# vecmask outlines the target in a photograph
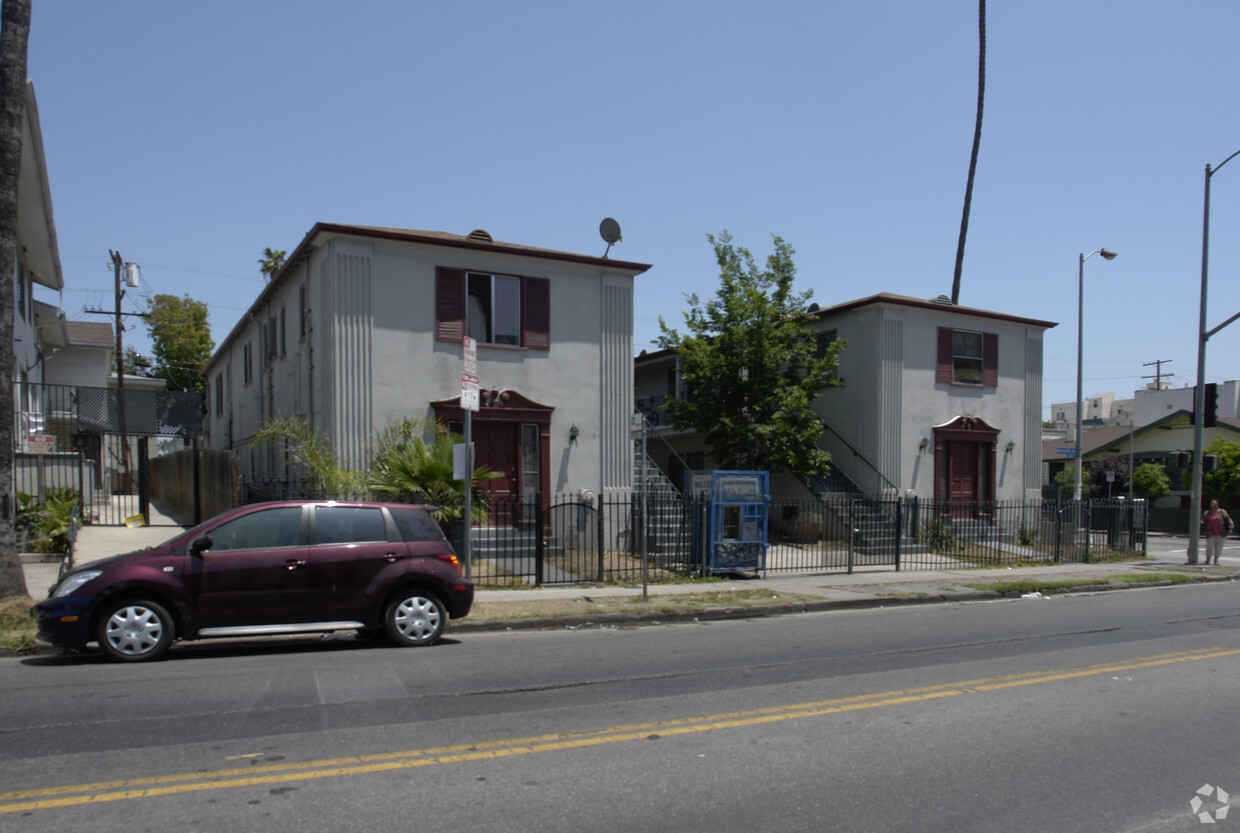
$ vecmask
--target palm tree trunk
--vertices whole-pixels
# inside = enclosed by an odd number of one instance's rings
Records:
[[[979,57],[978,90],[975,128],[957,251],[951,299],[953,306],[959,302],[959,298],[964,251],[971,205],[971,201],[979,151],[982,128],[985,81],[985,45],[986,37],[985,14],[985,0],[979,0]]]
[[[18,185],[20,175],[27,61],[27,47],[31,13],[31,0],[4,0],[0,9],[0,598],[27,595],[27,589],[17,549],[15,525],[13,383],[15,356],[13,345],[14,329],[14,276],[16,272]]]

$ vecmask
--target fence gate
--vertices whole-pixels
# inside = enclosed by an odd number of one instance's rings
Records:
[[[152,484],[150,460],[161,452],[161,444],[181,445],[202,432],[202,398],[200,394],[157,390],[26,384],[16,387],[14,400],[18,410],[18,490],[43,496],[49,488],[76,490],[82,501],[85,520],[100,525],[177,525],[151,505]]]

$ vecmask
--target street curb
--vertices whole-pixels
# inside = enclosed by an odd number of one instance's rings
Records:
[[[1004,592],[970,589],[917,595],[873,596],[745,606],[734,605],[703,608],[691,611],[655,611],[566,615],[480,621],[471,619],[453,620],[445,632],[448,637],[466,633],[564,629],[640,627],[713,621],[766,618],[790,614],[904,607],[922,605],[1019,599],[1024,595],[1019,591]],[[1164,580],[1145,582],[1129,582],[1111,581],[1103,583],[1059,587],[1038,591],[1044,599],[1052,596],[1169,587],[1240,580],[1237,576],[1188,573],[1186,582]],[[0,656],[41,657],[61,654],[63,649],[39,644],[32,653],[19,655],[0,649]],[[200,645],[212,640],[194,641]]]
[[[787,614],[822,612],[917,605],[1018,599],[1024,595],[1018,591],[970,590],[917,596],[879,596],[862,598],[813,601],[790,604],[716,607],[682,612],[599,613],[594,615],[578,614],[555,617],[534,617],[519,619],[499,619],[483,621],[466,619],[452,622],[450,628],[453,633],[597,627],[641,626],[770,617]],[[1148,582],[1110,582],[1097,584],[1068,586],[1040,591],[1044,596],[1118,591],[1237,580],[1232,576],[1191,575],[1186,583],[1167,580]]]

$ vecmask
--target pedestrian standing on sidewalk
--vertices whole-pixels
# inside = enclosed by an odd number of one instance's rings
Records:
[[[1218,565],[1224,542],[1226,538],[1234,529],[1234,524],[1227,511],[1219,507],[1218,499],[1213,499],[1210,503],[1210,508],[1203,515],[1201,521],[1203,533],[1207,536],[1207,540],[1204,563]]]

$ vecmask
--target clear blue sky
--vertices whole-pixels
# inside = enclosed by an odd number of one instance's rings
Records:
[[[263,286],[257,263],[264,246],[292,250],[317,220],[467,233],[481,227],[503,241],[602,255],[598,221],[610,215],[624,228],[613,257],[654,264],[637,282],[636,349],[657,338],[659,314],[678,322],[686,293],[713,293],[718,278],[706,235],[726,229],[761,258],[777,233],[795,247],[799,284],[826,306],[883,291],[925,298],[950,293],[977,99],[977,4],[973,0],[840,2],[422,2],[34,0],[28,67],[38,97],[71,318],[102,321],[84,308],[113,308],[109,248],[142,265],[143,287],[126,299],[126,309],[141,309],[143,294],[189,295],[208,304],[214,340],[224,338]],[[1046,334],[1044,402],[1071,401],[1076,388],[1077,256],[1105,246],[1120,258],[1085,262],[1085,392],[1130,396],[1159,359],[1177,387],[1195,382],[1204,169],[1240,149],[1240,3],[1230,0],[1040,0],[989,3],[985,117],[960,296],[965,305],[1060,323]],[[1239,159],[1213,177],[1209,327],[1240,311],[1240,169]],[[1240,379],[1239,322],[1210,340],[1207,380]],[[146,331],[131,318],[126,343],[148,349]]]

